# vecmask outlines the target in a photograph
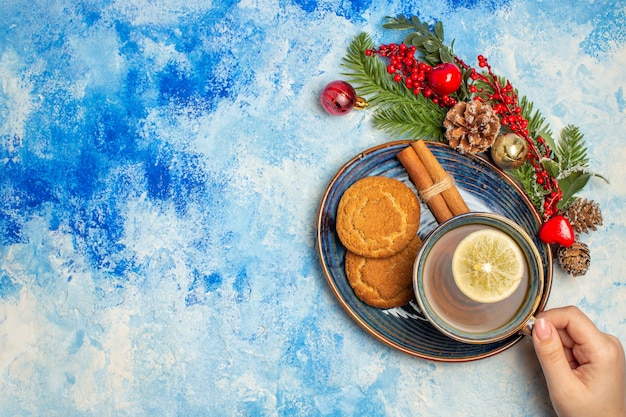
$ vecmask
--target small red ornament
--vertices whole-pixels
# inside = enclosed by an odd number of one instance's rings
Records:
[[[340,80],[336,80],[329,83],[323,90],[320,97],[320,102],[323,108],[331,115],[338,116],[346,114],[354,107],[357,100],[357,96],[354,88],[349,83]]]
[[[539,239],[545,243],[550,244],[555,243],[565,247],[571,246],[575,240],[575,236],[573,228],[568,219],[562,215],[557,215],[546,221],[541,227],[539,231]]]
[[[427,82],[431,89],[440,96],[444,96],[452,94],[460,88],[462,80],[462,74],[458,66],[452,63],[441,63],[430,70],[427,74]]]

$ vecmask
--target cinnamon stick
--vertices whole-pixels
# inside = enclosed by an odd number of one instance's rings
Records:
[[[411,145],[417,155],[428,173],[435,184],[446,180],[451,177],[444,169],[423,140],[415,140]],[[460,194],[453,181],[451,181],[451,186],[441,191],[441,195],[453,216],[469,212],[469,208]]]
[[[397,154],[397,157],[406,170],[419,192],[422,192],[431,188],[434,183],[424,165],[413,148],[409,146]],[[442,223],[447,220],[453,217],[453,216],[441,194],[436,194],[425,201],[438,223]]]

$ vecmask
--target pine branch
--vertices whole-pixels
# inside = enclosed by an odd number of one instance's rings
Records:
[[[554,149],[554,141],[552,137],[552,132],[549,125],[546,123],[545,119],[538,110],[533,111],[533,103],[525,96],[523,96],[520,101],[520,106],[522,109],[522,115],[528,122],[528,126],[527,128],[532,138],[542,137],[548,144],[551,149]]]
[[[584,142],[583,135],[577,127],[570,124],[563,128],[561,132],[560,139],[555,149],[558,159],[561,171],[565,171],[574,167],[587,167],[589,160],[587,156],[586,149]]]
[[[358,95],[366,99],[370,107],[375,109],[373,120],[376,127],[398,137],[427,138],[439,141],[443,141],[443,120],[447,111],[421,95],[416,95],[406,87],[404,83],[394,82],[387,72],[386,65],[379,57],[365,55],[365,50],[374,48],[373,42],[367,33],[358,34],[349,46],[343,65],[347,70],[343,74],[354,87]]]
[[[609,183],[604,177],[589,170],[588,166],[589,160],[584,142],[583,135],[577,127],[570,124],[565,127],[561,132],[559,143],[555,146],[555,152],[558,163],[559,171],[557,178],[560,187],[563,193],[563,197],[559,205],[560,210],[566,208],[576,199],[576,193],[583,189],[592,177],[598,177]]]
[[[536,182],[533,166],[529,163],[526,163],[515,169],[510,171],[509,172],[511,176],[519,181],[526,194],[531,201],[532,204],[539,210],[541,210],[543,206],[544,197],[548,192]]]
[[[446,113],[441,108],[423,97],[423,103],[416,104],[400,103],[383,107],[378,110],[373,118],[375,127],[385,131],[395,136],[413,139],[427,139],[437,141],[444,141],[443,130],[443,121]]]
[[[370,106],[376,106],[380,104],[385,104],[409,101],[414,101],[415,97],[404,85],[394,82],[386,71],[386,66],[384,62],[376,57],[369,57],[365,55],[365,50],[374,48],[373,42],[368,34],[363,32],[356,36],[349,46],[347,55],[344,58],[343,66],[348,70],[341,74],[346,76],[348,81],[353,85],[359,95],[365,98]]]

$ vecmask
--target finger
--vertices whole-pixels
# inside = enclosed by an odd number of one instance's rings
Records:
[[[580,363],[576,354],[574,350],[577,346],[573,339],[569,335],[566,330],[559,330],[558,333],[564,348],[565,355],[570,365],[570,369],[575,369],[579,367]]]
[[[565,346],[572,347],[576,345],[588,346],[592,348],[603,334],[587,316],[575,306],[566,307],[553,309],[542,312],[538,317],[542,317],[552,323],[559,332],[562,341]]]
[[[570,348],[574,346],[576,344],[569,334],[566,329],[557,329],[559,335],[564,346],[566,346]]]
[[[572,348],[569,347],[565,345],[562,340],[564,354],[565,354],[566,359],[570,365],[570,369],[575,369],[580,365]]]
[[[564,347],[564,353],[567,360],[570,365],[570,369],[575,369],[580,365],[573,352],[571,348]]]
[[[534,347],[549,388],[557,387],[561,383],[572,380],[572,373],[571,350],[569,359],[566,355],[566,349],[563,345],[556,329],[551,323],[544,318],[538,318],[534,327],[532,337]]]

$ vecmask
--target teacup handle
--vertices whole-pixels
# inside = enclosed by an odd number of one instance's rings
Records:
[[[522,334],[527,336],[532,337],[532,331],[534,327],[536,320],[534,316],[530,316],[529,318],[520,330]]]

